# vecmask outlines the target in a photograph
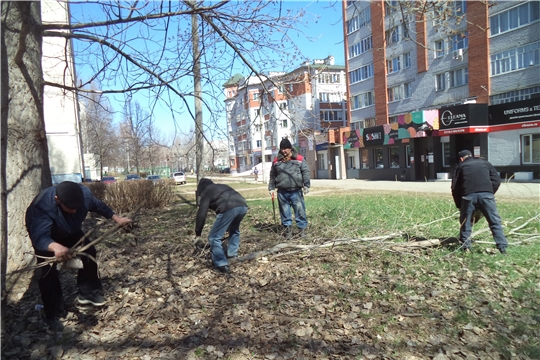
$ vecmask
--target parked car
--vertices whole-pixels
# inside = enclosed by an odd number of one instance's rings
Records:
[[[150,180],[151,181],[155,184],[163,181],[161,177],[158,175],[148,175],[146,178],[146,180]]]
[[[116,181],[115,177],[111,176],[104,176],[103,178],[102,176],[101,182],[105,184],[111,184],[116,183]]]
[[[124,179],[125,180],[140,180],[142,179],[139,175],[135,174],[127,174]]]
[[[186,184],[186,177],[184,172],[174,172],[171,176],[171,177],[175,182],[175,184]]]
[[[230,168],[228,167],[226,168],[224,168],[220,170],[220,173],[228,173],[226,174],[230,173]]]

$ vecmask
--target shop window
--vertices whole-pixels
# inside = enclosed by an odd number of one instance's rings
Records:
[[[522,150],[522,164],[540,164],[540,134],[527,134],[521,136]]]
[[[410,145],[406,145],[405,149],[406,159],[406,167],[409,168],[410,168],[411,164],[411,157],[413,154],[411,152]]]
[[[441,144],[442,146],[442,166],[445,167],[449,167],[450,165],[450,143],[448,142],[446,142]]]
[[[374,150],[374,159],[375,167],[378,168],[384,168],[383,153],[383,149],[381,148],[377,148],[375,149]]]
[[[355,163],[355,157],[353,156],[349,156],[348,159],[348,168],[350,169],[354,169],[356,168]]]
[[[390,147],[389,150],[389,158],[390,168],[399,168],[400,166],[399,152],[399,148],[397,147]]]
[[[321,170],[326,170],[326,154],[322,153],[318,153],[318,169]]]
[[[369,168],[368,151],[367,149],[363,149],[365,150],[361,150],[361,157],[362,165],[362,169],[367,169]]]

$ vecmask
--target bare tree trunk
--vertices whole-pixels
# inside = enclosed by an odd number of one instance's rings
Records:
[[[2,189],[1,220],[2,252],[2,292],[7,291],[8,298],[16,299],[23,295],[11,291],[13,283],[24,288],[29,284],[27,279],[5,277],[7,273],[25,266],[33,261],[31,244],[26,231],[24,218],[26,208],[41,189],[52,185],[43,115],[43,79],[41,62],[42,58],[42,37],[39,27],[41,23],[41,9],[40,2],[14,2],[1,2],[2,16],[1,52],[2,84],[2,109],[1,113],[2,133],[2,145],[1,185]]]
[[[201,95],[202,97],[201,84],[200,57],[198,27],[198,15],[194,13],[191,15],[192,23],[192,29],[193,61],[194,85],[195,108],[196,154],[196,171],[197,183],[199,182],[202,173],[203,145],[203,129],[202,106]],[[192,2],[192,6],[195,7],[195,2]]]

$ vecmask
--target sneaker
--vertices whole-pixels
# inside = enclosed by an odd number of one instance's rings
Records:
[[[227,265],[223,265],[225,266],[214,266],[213,268],[217,273],[224,274],[230,274],[230,267]]]
[[[101,306],[105,305],[106,301],[103,295],[96,291],[93,292],[88,294],[83,295],[79,294],[77,298],[78,303],[83,304],[90,304],[94,306]]]
[[[64,326],[60,320],[58,319],[60,318],[45,318],[45,322],[48,327],[51,331],[57,332],[61,332],[64,330]]]

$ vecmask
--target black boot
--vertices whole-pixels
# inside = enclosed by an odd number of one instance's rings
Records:
[[[283,227],[282,236],[287,240],[291,240],[292,238],[292,230],[291,226],[285,226]]]

